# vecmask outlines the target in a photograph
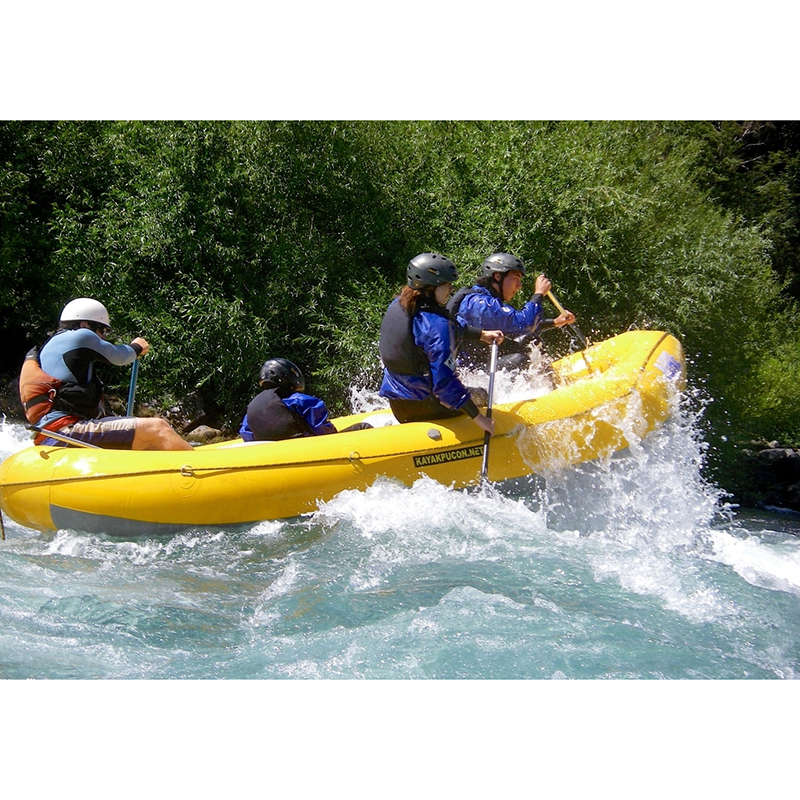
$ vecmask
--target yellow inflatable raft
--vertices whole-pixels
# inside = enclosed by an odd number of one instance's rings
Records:
[[[443,421],[385,425],[392,417],[385,411],[375,411],[332,420],[339,430],[355,422],[372,419],[375,429],[275,442],[232,442],[198,447],[192,452],[117,451],[71,447],[29,447],[7,458],[0,466],[0,506],[4,514],[22,525],[39,530],[67,529],[121,536],[169,534],[192,528],[229,527],[302,515],[346,489],[365,489],[382,475],[409,485],[424,475],[456,488],[478,483],[483,457],[483,432],[466,416]],[[554,362],[558,388],[539,397],[495,405],[496,435],[491,439],[488,478],[493,482],[553,471],[569,465],[607,455],[639,440],[666,418],[685,381],[685,362],[681,344],[671,335],[662,332],[632,330]]]

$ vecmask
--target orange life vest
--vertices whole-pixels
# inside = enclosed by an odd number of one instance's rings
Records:
[[[39,360],[39,347],[34,347],[26,355],[20,375],[19,388],[20,396],[26,417],[31,424],[35,424],[51,410],[58,390],[65,383],[44,372],[41,368]],[[45,426],[46,430],[56,431],[79,420],[80,416],[68,415],[56,419]],[[34,439],[34,444],[39,445],[45,440],[45,434],[39,433]]]
[[[62,386],[63,382],[53,377],[42,370],[39,360],[39,347],[34,347],[26,354],[19,379],[19,391],[26,417],[31,424],[36,424],[46,414],[51,410],[58,389]]]

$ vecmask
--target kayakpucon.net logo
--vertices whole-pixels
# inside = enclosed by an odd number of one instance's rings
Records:
[[[455,449],[437,453],[415,456],[413,460],[415,467],[422,467],[439,464],[471,458],[478,458],[483,456],[483,445],[475,446]]]

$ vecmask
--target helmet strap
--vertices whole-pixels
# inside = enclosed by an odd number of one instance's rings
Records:
[[[493,277],[493,283],[496,288],[496,292],[500,300],[504,302],[503,290],[504,282],[508,275],[508,272],[500,272],[494,274],[500,274],[500,279],[498,280]]]

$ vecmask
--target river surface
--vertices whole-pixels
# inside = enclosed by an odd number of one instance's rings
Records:
[[[723,493],[700,476],[704,450],[695,415],[684,407],[668,424],[638,445],[604,462],[588,464],[548,478],[503,485],[494,491],[453,491],[426,478],[407,489],[386,479],[364,492],[346,491],[309,516],[229,531],[194,531],[169,537],[117,539],[66,530],[44,534],[5,520],[6,539],[0,543],[0,679],[71,679],[794,679],[800,675],[800,525],[795,515],[742,513],[727,506]],[[6,422],[0,430],[0,457],[30,444],[23,427]]]

